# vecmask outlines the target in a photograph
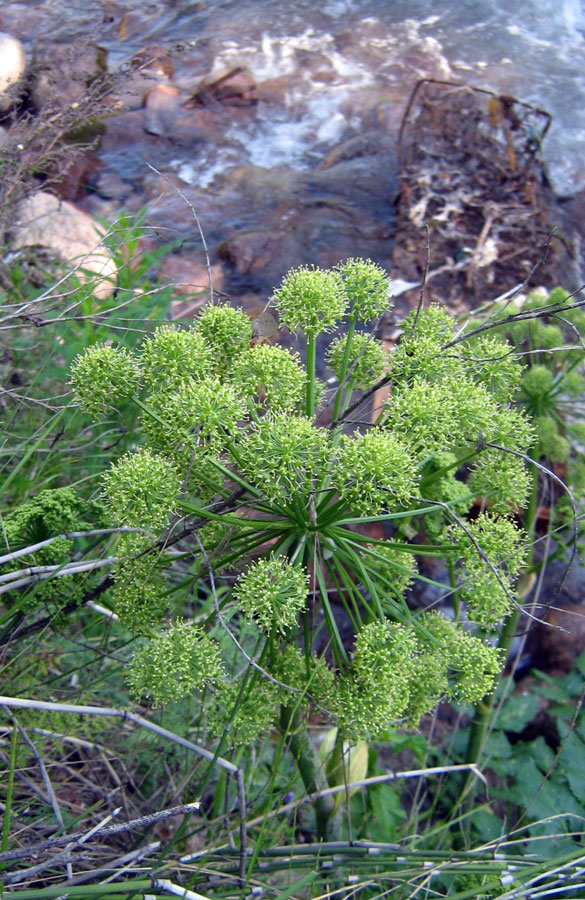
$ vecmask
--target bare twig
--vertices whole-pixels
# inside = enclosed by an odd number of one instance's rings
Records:
[[[212,274],[210,259],[206,241],[197,213],[193,205],[188,199],[185,194],[154,166],[147,162],[146,164],[150,169],[167,183],[187,205],[191,212],[198,229],[204,251],[208,275],[210,292],[210,302],[214,301],[214,294]]]
[[[127,822],[104,826],[100,831],[100,838],[113,836],[127,832],[149,827],[166,818],[193,813],[200,808],[200,801],[195,801],[155,812],[140,817]],[[86,842],[90,831],[56,836],[26,847],[18,847],[0,854],[0,863],[36,855],[64,845],[71,841],[80,841],[82,837]]]

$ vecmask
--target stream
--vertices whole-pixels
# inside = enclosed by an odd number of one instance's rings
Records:
[[[581,0],[324,0],[321,4],[300,0],[284,4],[278,0],[168,0],[26,1],[0,3],[0,28],[22,39],[30,57],[55,44],[96,43],[106,50],[109,71],[122,70],[139,51],[169,60],[144,72],[141,83],[121,99],[121,112],[109,115],[99,150],[100,169],[80,203],[89,211],[111,221],[122,208],[134,212],[151,203],[149,219],[168,240],[179,237],[184,241],[165,274],[185,282],[205,280],[202,249],[189,206],[176,190],[180,190],[196,210],[211,251],[217,286],[255,308],[290,266],[305,263],[329,265],[348,255],[367,255],[389,267],[395,226],[393,204],[399,190],[396,141],[408,98],[421,77],[457,81],[511,95],[550,112],[554,118],[543,148],[551,185],[559,197],[572,197],[585,186],[585,8]],[[221,88],[217,80],[235,72]],[[215,94],[201,89],[216,84]]]

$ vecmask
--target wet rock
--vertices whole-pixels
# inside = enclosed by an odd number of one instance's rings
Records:
[[[191,257],[174,255],[165,257],[158,271],[159,278],[166,283],[172,283],[175,293],[188,297],[196,295],[203,303],[208,298],[210,293],[208,272],[206,264],[193,261]],[[221,292],[224,285],[224,273],[221,265],[211,265],[211,271],[214,293]]]
[[[97,192],[102,198],[123,201],[132,191],[132,186],[120,178],[114,173],[110,171],[102,171],[98,177],[95,186]]]
[[[171,85],[162,84],[152,88],[148,93],[144,102],[144,130],[150,134],[166,137],[171,136],[176,122],[179,109],[179,90]]]
[[[330,157],[327,168],[313,172],[295,172],[281,167],[268,169],[252,166],[237,167],[229,174],[220,193],[222,202],[228,205],[238,225],[232,230],[227,222],[228,235],[219,248],[219,256],[230,264],[238,275],[255,276],[252,282],[249,277],[244,281],[247,288],[270,291],[288,269],[296,265],[313,263],[327,268],[350,256],[367,256],[388,267],[390,249],[394,231],[394,203],[398,190],[395,157],[388,150],[388,138],[383,135],[383,140],[339,149],[337,154]]]
[[[6,111],[13,105],[15,98],[15,87],[26,70],[26,55],[21,41],[11,35],[0,31],[0,111]]]
[[[88,90],[92,85],[96,85],[107,75],[107,53],[103,48],[89,42],[77,42],[70,44],[50,42],[35,47],[31,68],[32,80],[31,95],[34,106],[39,111],[55,107],[60,108],[74,104],[87,96]],[[99,90],[96,94],[96,104],[98,101]]]
[[[135,110],[143,107],[148,92],[160,85],[170,85],[174,70],[173,61],[167,50],[159,46],[146,47],[134,54],[127,66],[122,69],[121,75],[114,87],[113,97],[115,108],[123,110]]]
[[[83,151],[75,148],[65,149],[56,163],[50,166],[46,172],[47,179],[51,186],[52,191],[63,200],[77,200],[83,198],[89,189],[93,187],[98,174],[101,168],[101,161],[97,154],[89,150]]]
[[[241,67],[237,67],[211,82],[204,81],[193,95],[187,102],[186,106],[207,106],[217,103],[222,103],[233,106],[255,106],[258,102],[258,87],[254,78],[247,70]]]
[[[83,282],[88,277],[87,273],[93,273],[91,280],[94,295],[101,300],[107,299],[114,292],[116,281],[116,266],[111,256],[101,241],[103,231],[91,218],[68,202],[61,201],[53,195],[46,192],[39,192],[19,203],[10,242],[14,249],[35,246],[47,248],[59,259],[73,270],[76,277]]]
[[[292,237],[279,234],[267,229],[267,231],[252,231],[239,233],[228,239],[221,244],[218,251],[220,257],[233,267],[238,274],[242,275],[260,271],[270,270],[274,263],[275,259],[292,258],[296,255],[298,248],[296,242]]]

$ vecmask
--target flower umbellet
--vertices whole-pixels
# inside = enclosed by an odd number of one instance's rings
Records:
[[[114,463],[104,483],[112,518],[160,534],[157,550],[128,546],[115,574],[119,598],[127,585],[135,593],[137,610],[133,620],[131,602],[118,600],[125,620],[149,639],[130,668],[129,686],[136,697],[143,696],[150,673],[150,698],[161,704],[204,688],[212,698],[206,722],[221,735],[223,714],[233,717],[229,734],[221,739],[236,745],[286,720],[295,729],[314,702],[338,727],[340,740],[378,735],[399,718],[416,721],[443,698],[476,702],[493,689],[502,661],[485,637],[509,611],[515,580],[523,566],[524,535],[512,518],[528,493],[522,453],[535,437],[528,418],[513,405],[523,368],[504,338],[454,342],[456,323],[436,304],[403,321],[403,339],[389,357],[376,338],[355,328],[387,310],[390,287],[386,273],[373,262],[352,259],[328,271],[306,266],[289,271],[271,298],[283,325],[305,337],[305,358],[270,344],[250,345],[249,321],[242,312],[222,305],[208,306],[191,329],[162,328],[145,340],[139,362],[128,364],[128,391],[111,393],[126,400],[132,386],[141,413],[143,445]],[[468,617],[450,621],[440,614],[414,614],[406,601],[420,554],[446,558],[455,581],[443,589],[468,604]],[[204,629],[177,620],[167,632],[156,632],[164,601],[163,578],[190,588],[190,603]],[[326,358],[336,374],[330,413],[317,414],[316,338],[334,330]],[[346,411],[385,373],[392,390],[369,424],[367,414],[350,417]],[[81,406],[92,414],[103,410],[103,396],[92,394],[91,366],[98,372],[90,354],[75,367],[85,375],[71,378]],[[163,560],[180,516],[182,533],[176,559]],[[480,491],[490,512],[468,519],[475,491]],[[337,623],[342,613],[354,632],[353,643],[342,639]],[[247,657],[239,656],[225,630],[249,648]],[[327,631],[327,652],[316,653],[319,630]],[[247,673],[242,690],[229,678],[230,671]],[[166,658],[176,675],[159,684]],[[373,522],[379,530],[375,540],[364,526]],[[151,570],[156,590],[144,589]],[[134,373],[145,369],[143,383]]]

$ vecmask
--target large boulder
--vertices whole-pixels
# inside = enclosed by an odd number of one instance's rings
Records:
[[[45,192],[39,192],[22,201],[18,207],[11,242],[14,249],[35,246],[47,248],[68,267],[79,280],[90,284],[95,297],[100,300],[108,299],[115,289],[117,270],[115,262],[102,241],[103,231],[93,219],[71,204]]]
[[[0,32],[0,111],[5,111],[10,108],[14,100],[13,93],[9,90],[11,86],[16,84],[24,73],[26,66],[26,57],[23,45],[18,39],[7,33]]]

